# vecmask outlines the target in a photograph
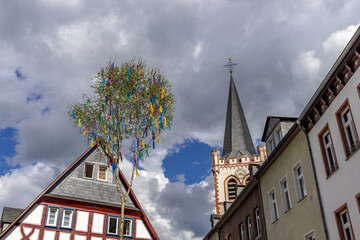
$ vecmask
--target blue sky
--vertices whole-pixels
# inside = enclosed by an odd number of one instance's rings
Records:
[[[159,67],[172,85],[172,89],[175,96],[175,115],[171,131],[163,132],[161,142],[141,164],[140,176],[135,179],[134,189],[141,204],[161,239],[202,239],[210,227],[209,218],[215,209],[213,177],[211,171],[211,149],[222,147],[230,76],[228,69],[223,67],[231,56],[236,65],[232,71],[254,144],[261,135],[268,115],[295,117],[301,112],[359,25],[358,12],[360,1],[300,0],[296,1],[278,0],[271,1],[203,0],[181,0],[167,1],[161,0],[137,1],[130,0],[101,2],[94,0],[43,0],[15,1],[0,1],[0,208],[0,214],[3,206],[25,207],[50,183],[88,148],[87,142],[66,115],[67,107],[80,101],[82,94],[89,93],[92,77],[112,58],[116,64],[141,56],[146,60],[149,67]],[[130,172],[131,162],[124,161],[122,169],[126,176]],[[22,192],[22,198],[15,197],[14,192]]]
[[[17,142],[16,139],[17,130],[13,128],[9,127],[0,130],[0,175],[3,175],[7,173],[10,169],[13,169],[17,166],[11,165],[10,166],[6,160],[7,157],[9,159],[15,155],[15,147]]]
[[[197,183],[205,179],[211,172],[211,152],[214,148],[211,147],[207,144],[202,143],[197,140],[187,140],[180,146],[176,146],[180,150],[171,152],[167,155],[163,161],[163,166],[165,170],[165,176],[171,181],[182,181],[188,185],[192,184]]]

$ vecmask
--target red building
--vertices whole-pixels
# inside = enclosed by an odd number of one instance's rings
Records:
[[[42,240],[103,240],[118,239],[120,223],[121,202],[114,175],[110,168],[108,168],[106,159],[102,151],[94,146],[88,150],[79,158],[53,182],[0,234],[0,240],[17,240],[21,239]],[[124,239],[144,240],[145,239],[159,239],[134,194],[131,190],[125,206]],[[130,186],[121,171],[118,172],[121,182],[120,187],[124,194]]]

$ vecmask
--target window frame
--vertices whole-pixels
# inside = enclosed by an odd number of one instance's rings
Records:
[[[45,220],[45,227],[50,228],[58,228],[59,218],[60,207],[54,206],[49,205],[47,208],[47,212]],[[49,221],[50,209],[55,209],[57,210],[55,215],[54,224],[49,224]]]
[[[359,137],[357,131],[356,126],[352,112],[349,102],[348,97],[336,112],[336,117],[339,130],[342,144],[344,151],[345,157],[348,158],[359,148]],[[354,146],[350,147],[349,142],[350,140],[344,124],[351,124],[349,125],[353,128],[349,131],[352,131],[354,139],[353,138]],[[347,111],[349,111],[351,119],[350,123],[344,123],[344,121],[343,117]]]
[[[94,179],[94,176],[95,164],[89,163],[85,163],[84,165],[83,178],[88,179]],[[87,177],[86,174],[86,165],[91,165],[92,167],[92,177]]]
[[[107,182],[107,166],[103,165],[98,165],[97,179],[98,181]],[[100,168],[105,168],[105,179],[100,179]]]
[[[227,190],[228,200],[235,200],[237,196],[236,190],[237,186],[238,183],[234,177],[232,177],[228,179],[226,186],[227,186]],[[234,192],[235,190],[234,197],[232,198],[230,198],[230,192],[229,183],[231,182],[235,182]]]
[[[244,224],[241,222],[239,226],[240,240],[245,240],[245,235]]]
[[[303,168],[301,164],[301,161],[300,161],[296,163],[293,168],[293,175],[296,188],[297,200],[299,202],[307,196],[306,184],[304,175]],[[302,189],[301,187],[300,180],[302,178],[304,188]],[[298,175],[298,169],[301,168],[301,176]],[[304,192],[304,194],[301,193]]]
[[[122,235],[126,238],[131,238],[133,237],[133,233],[134,225],[133,227],[134,222],[134,218],[128,217],[124,217],[124,227],[123,232],[125,229],[125,220],[129,220],[130,222],[130,227],[131,225],[130,230],[130,235],[125,235],[125,233]]]
[[[259,208],[257,207],[254,209],[255,221],[256,232],[257,236],[256,234],[257,237],[261,235],[262,234],[261,227],[260,215]]]
[[[275,130],[275,141],[277,146],[281,141],[283,137],[282,132],[281,126],[278,130]]]
[[[283,213],[287,213],[288,211],[292,209],[292,205],[291,200],[289,186],[289,181],[288,181],[286,176],[285,176],[280,180],[279,185],[280,183],[280,188],[282,200],[283,209]],[[287,189],[284,189],[284,184],[286,181]],[[287,192],[287,198],[289,199],[284,199],[286,198],[286,194]],[[285,201],[288,200],[288,203]],[[289,204],[289,206],[286,205]]]
[[[315,240],[316,239],[315,236],[314,230],[311,230],[311,231],[305,234],[304,239],[307,240]]]
[[[270,155],[270,153],[275,149],[275,145],[274,140],[271,136],[271,139],[270,137],[268,141],[269,149],[268,155]]]
[[[253,240],[252,229],[251,218],[249,214],[246,218],[247,227],[248,237],[249,240]]]
[[[116,215],[108,214],[107,216],[106,233],[107,236],[119,236],[120,222],[120,216]],[[110,218],[116,218],[117,220],[116,229],[116,233],[111,233],[109,232],[109,228]]]
[[[70,230],[74,229],[73,228],[73,226],[74,220],[75,210],[71,208],[67,208],[63,207],[62,209],[60,226],[61,229]],[[70,220],[70,225],[69,227],[65,226],[64,225],[64,219],[65,215],[64,215],[66,210],[67,210],[71,211]]]
[[[268,193],[268,194],[270,209],[272,223],[276,222],[279,218],[278,208],[277,203],[275,190],[274,186]],[[274,196],[274,199],[271,197]],[[275,205],[275,209],[274,207]]]
[[[357,204],[359,211],[360,214],[360,192],[355,196]]]
[[[339,167],[334,146],[331,132],[329,128],[329,124],[327,123],[318,135],[318,139],[322,156],[323,160],[324,168],[326,176],[327,177],[328,177],[334,173]],[[328,134],[330,135],[330,139],[331,143],[329,146],[331,149],[332,155],[333,153],[334,168],[335,169],[331,170],[330,163],[327,152],[327,149],[325,145],[325,135],[329,135]]]
[[[339,239],[343,240],[347,240],[347,239],[345,236],[344,228],[348,226],[344,226],[342,215],[346,212],[347,213],[350,232],[352,239],[349,240],[354,240],[354,234],[352,225],[351,220],[350,214],[347,207],[347,203],[344,204],[336,210],[334,212],[336,222],[338,230],[339,235]]]

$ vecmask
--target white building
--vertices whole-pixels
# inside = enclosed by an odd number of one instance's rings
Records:
[[[359,28],[329,72],[300,116],[299,123],[307,134],[312,152],[314,168],[321,199],[323,214],[327,229],[329,239],[344,239],[349,240],[360,239],[360,161],[359,140],[360,120],[360,71],[355,71],[358,69],[360,60],[360,28]]]

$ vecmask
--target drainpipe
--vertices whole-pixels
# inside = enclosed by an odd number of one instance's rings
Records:
[[[319,188],[318,180],[317,175],[315,169],[314,159],[313,157],[312,150],[309,139],[308,134],[306,134],[305,130],[301,125],[299,121],[300,120],[296,120],[297,124],[304,133],[306,137],[307,143],[309,149],[311,162],[312,164],[313,172],[315,180],[316,189],[317,191],[318,197],[321,213],[321,215],[323,223],[326,239],[329,239],[328,231],[325,219],[324,210],[322,202],[322,200]]]

